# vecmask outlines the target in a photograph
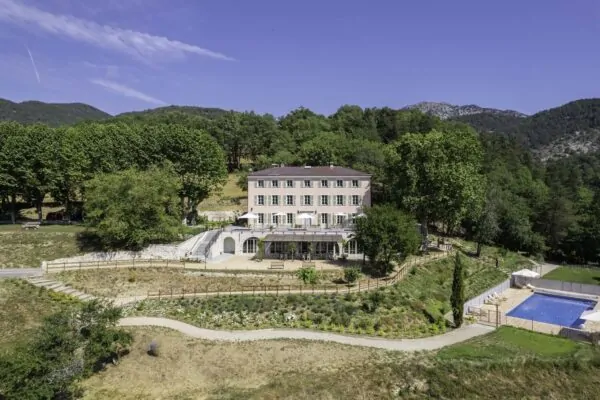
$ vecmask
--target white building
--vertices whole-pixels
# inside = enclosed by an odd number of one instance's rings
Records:
[[[347,240],[346,253],[351,258],[361,257],[355,241],[350,239],[354,218],[361,214],[363,209],[371,205],[371,175],[351,169],[331,165],[323,167],[295,167],[279,166],[251,173],[248,177],[248,213],[251,217],[248,221],[248,227],[229,227],[218,234],[210,250],[212,256],[225,253],[243,255],[254,255],[258,249],[258,244],[261,239],[265,242],[265,257],[287,259],[291,257],[301,257],[311,252],[313,258],[330,258],[340,255],[342,243]]]

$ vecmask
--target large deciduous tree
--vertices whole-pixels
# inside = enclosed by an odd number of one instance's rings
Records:
[[[172,168],[168,165],[163,168],[152,168],[146,171],[132,169],[116,173],[100,174],[86,184],[86,196],[84,207],[87,224],[94,230],[104,245],[110,248],[126,248],[138,250],[149,244],[172,241],[178,238],[181,231],[180,217],[181,213],[179,197],[182,185]]]
[[[400,261],[409,255],[414,253],[418,250],[420,242],[416,221],[408,215],[390,205],[376,206],[366,209],[364,217],[357,217],[356,221],[355,236],[357,243],[372,264],[377,267],[382,276],[392,270],[394,261]]]
[[[458,125],[443,132],[435,131],[424,134],[405,134],[387,148],[387,177],[388,197],[406,210],[415,213],[425,228],[429,222],[441,222],[445,224],[447,231],[452,231],[469,213],[473,213],[481,208],[485,191],[485,178],[481,171],[482,149],[476,133],[470,128]]]

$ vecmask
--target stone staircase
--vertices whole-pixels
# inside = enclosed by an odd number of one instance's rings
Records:
[[[43,287],[50,290],[68,295],[79,299],[83,301],[93,300],[95,297],[75,289],[61,282],[53,280],[46,276],[32,276],[25,279],[33,285],[39,287]]]
[[[207,250],[210,250],[210,248],[215,242],[222,230],[212,230],[206,232],[201,241],[198,242],[194,247],[190,258],[202,261],[206,261]]]

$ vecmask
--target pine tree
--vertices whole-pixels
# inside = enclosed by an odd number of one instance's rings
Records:
[[[460,327],[463,322],[463,311],[465,299],[464,298],[463,265],[461,260],[460,255],[457,251],[456,255],[453,276],[452,290],[451,299],[451,303],[455,327]]]

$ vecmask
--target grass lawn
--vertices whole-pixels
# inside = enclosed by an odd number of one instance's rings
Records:
[[[600,268],[585,268],[565,266],[566,267],[560,267],[552,271],[544,276],[544,279],[546,279],[586,284],[599,285],[600,283]]]
[[[75,300],[62,294],[52,292],[45,289],[36,287],[21,280],[11,279],[0,279],[0,350],[13,345],[26,337],[28,332],[39,324],[44,317],[57,311],[63,307],[73,305]]]
[[[238,275],[218,273],[212,274],[196,271],[186,271],[170,268],[124,268],[112,270],[89,270],[61,272],[54,275],[55,279],[69,284],[73,287],[90,294],[108,297],[125,297],[147,295],[148,291],[155,292],[159,290],[167,291],[171,289],[178,293],[182,288],[191,292],[195,288],[199,291],[237,291],[242,289],[249,290],[248,286],[301,285],[301,281],[292,273],[250,274]],[[329,272],[324,274],[328,280],[320,282],[331,287],[336,285],[331,281],[342,276],[342,272]]]
[[[561,339],[534,333],[524,337],[517,329],[506,328],[463,344],[456,345],[440,352],[401,353],[322,342],[296,341],[287,340],[233,343],[208,342],[189,338],[175,332],[154,328],[134,328],[135,341],[130,354],[122,359],[121,363],[83,382],[84,400],[117,398],[127,400],[152,398],[169,399],[372,399],[412,399],[435,398],[445,399],[582,398],[596,398],[600,385],[598,363],[589,360],[596,351],[590,346],[575,344],[566,347]],[[158,358],[146,355],[148,343],[154,339],[158,341],[161,353]],[[536,359],[520,360],[504,349],[515,349],[527,355],[544,356],[544,360]],[[539,346],[538,341],[552,348],[551,353]],[[473,359],[472,353],[479,353],[481,357]]]
[[[229,174],[228,179],[221,192],[212,195],[201,203],[198,208],[199,211],[243,211],[247,210],[247,192],[242,190],[236,185],[239,177],[238,174]]]
[[[31,268],[36,268],[40,267],[41,261],[73,256],[81,254],[77,239],[79,234],[83,229],[82,227],[57,225],[51,226],[42,226],[39,230],[33,231],[23,231],[19,225],[0,225],[0,268],[18,268],[22,267]]]
[[[414,267],[402,281],[391,286],[368,292],[339,294],[267,296],[225,296],[179,300],[147,300],[127,309],[128,314],[152,316],[164,315],[202,327],[229,329],[250,329],[274,327],[300,327],[349,333],[374,334],[386,337],[425,337],[446,331],[444,314],[450,311],[449,299],[451,290],[453,259],[443,259],[424,265]],[[467,286],[466,297],[470,298],[507,278],[506,274],[487,264],[465,257],[466,282]]]
[[[589,351],[590,345],[580,343],[561,337],[539,334],[531,331],[505,326],[487,335],[475,338],[469,341],[443,349],[438,354],[439,359],[451,361],[456,359],[474,361],[479,361],[530,357],[534,356],[546,358],[553,358],[569,356]]]

